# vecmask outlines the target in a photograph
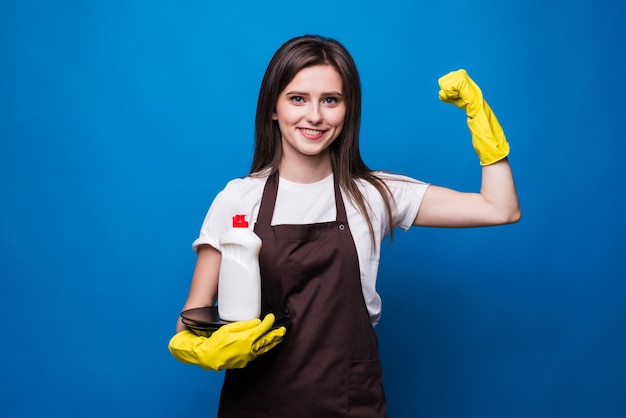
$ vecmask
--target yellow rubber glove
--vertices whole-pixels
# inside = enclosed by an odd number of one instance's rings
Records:
[[[473,146],[478,155],[482,166],[493,164],[509,155],[509,145],[502,129],[495,115],[485,100],[479,87],[469,76],[464,68],[447,74],[438,80],[440,88],[439,97],[442,101],[453,104],[466,111],[468,117],[467,123],[472,135]]]
[[[286,331],[285,326],[270,331],[275,321],[274,314],[267,314],[263,321],[256,319],[236,322],[222,326],[209,337],[198,336],[188,330],[181,331],[171,338],[168,347],[172,355],[181,362],[191,364],[196,364],[205,369],[217,371],[225,369],[242,368],[259,355],[266,353],[280,343]]]

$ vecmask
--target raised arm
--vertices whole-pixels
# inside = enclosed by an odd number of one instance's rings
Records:
[[[441,100],[453,104],[466,111],[468,126],[472,135],[472,142],[482,167],[482,180],[479,192],[471,193],[461,192],[438,186],[429,186],[425,194],[419,211],[413,225],[440,227],[470,227],[499,225],[517,222],[521,216],[520,207],[511,169],[508,160],[509,146],[503,131],[495,115],[483,97],[481,90],[470,78],[465,70],[459,70],[450,73],[439,79],[440,90],[439,95]]]

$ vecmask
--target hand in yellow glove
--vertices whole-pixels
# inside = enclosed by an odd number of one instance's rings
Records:
[[[469,76],[464,68],[447,74],[438,80],[440,88],[439,96],[442,101],[453,104],[466,111],[468,117],[467,122],[472,135],[473,146],[479,157],[482,166],[492,164],[506,157],[509,153],[509,145],[502,129],[495,115],[485,100],[479,87]]]
[[[267,314],[263,321],[256,319],[231,323],[221,327],[208,337],[198,336],[188,330],[181,331],[171,338],[168,348],[173,356],[182,363],[196,364],[205,369],[219,371],[223,369],[242,368],[259,355],[266,353],[280,343],[286,331],[285,326],[270,331],[275,321],[274,314]]]

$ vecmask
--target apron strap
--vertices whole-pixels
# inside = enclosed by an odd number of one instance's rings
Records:
[[[265,185],[257,219],[258,223],[267,225],[271,225],[273,215],[278,191],[279,175],[278,170],[275,170],[268,178]],[[334,188],[336,211],[336,221],[347,223],[347,215],[343,199],[341,193],[341,189],[338,183],[336,176],[333,175]]]
[[[266,182],[261,200],[259,212],[257,219],[257,223],[264,224],[270,226],[275,206],[278,189],[278,178],[279,180],[278,169],[271,174],[269,176]]]

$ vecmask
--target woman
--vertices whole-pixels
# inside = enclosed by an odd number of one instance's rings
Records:
[[[193,246],[199,255],[185,309],[215,304],[220,261],[219,238],[229,227],[232,214],[246,214],[263,243],[260,258],[263,303],[273,310],[288,313],[292,326],[270,331],[275,317],[229,324],[207,338],[195,336],[179,321],[176,334],[170,342],[170,351],[179,360],[215,370],[227,369],[219,409],[219,417],[384,417],[386,413],[381,370],[374,327],[380,316],[381,304],[375,286],[381,241],[397,227],[407,229],[411,226],[466,227],[507,224],[520,220],[518,199],[507,157],[509,150],[504,134],[481,92],[463,69],[440,78],[440,98],[466,110],[474,147],[483,167],[480,193],[463,193],[392,174],[370,171],[361,158],[358,144],[361,106],[360,80],[353,60],[345,48],[335,40],[306,35],[286,42],[275,54],[267,68],[260,90],[256,118],[255,151],[249,176],[231,181],[215,199],[207,214],[199,236]]]

